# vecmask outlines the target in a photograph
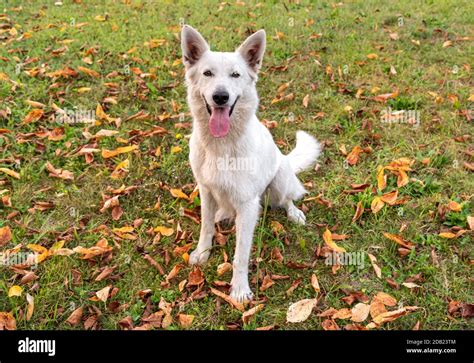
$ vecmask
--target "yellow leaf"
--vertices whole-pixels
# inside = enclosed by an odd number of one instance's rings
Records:
[[[443,238],[450,239],[456,238],[456,234],[455,234],[451,232],[442,232],[438,234],[440,235],[439,236]]]
[[[387,178],[384,173],[385,169],[383,166],[379,166],[377,169],[377,188],[380,190],[384,190],[387,185]]]
[[[169,228],[164,226],[158,226],[154,228],[154,232],[160,233],[161,234],[165,236],[171,236],[174,232],[173,228]]]
[[[342,247],[338,246],[333,240],[331,231],[328,229],[327,228],[323,234],[323,239],[327,246],[331,249],[336,252],[340,252],[342,253],[347,251]]]
[[[6,168],[0,168],[0,172],[2,172],[8,175],[17,179],[20,179],[20,174],[10,169]]]
[[[172,154],[181,152],[182,150],[182,148],[178,146],[174,146],[171,148],[171,152]]]
[[[114,157],[120,154],[127,153],[138,149],[138,146],[136,145],[132,145],[130,146],[120,147],[114,150],[103,149],[102,152],[102,157],[105,159]]]
[[[170,189],[170,192],[173,197],[178,198],[189,200],[189,197],[180,189]]]
[[[374,53],[371,53],[367,55],[367,58],[370,59],[377,59],[378,57],[378,55]]]
[[[374,214],[378,213],[383,207],[385,204],[379,196],[376,196],[372,201],[371,205],[371,209]]]
[[[8,297],[19,296],[21,296],[23,290],[22,287],[18,286],[19,285],[15,285],[10,288],[8,293]]]

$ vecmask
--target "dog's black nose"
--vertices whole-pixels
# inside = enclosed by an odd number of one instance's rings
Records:
[[[218,105],[224,105],[229,99],[229,93],[226,91],[218,91],[214,93],[212,97],[213,97],[214,102]]]

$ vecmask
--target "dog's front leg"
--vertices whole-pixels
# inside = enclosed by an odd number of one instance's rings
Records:
[[[233,263],[233,276],[231,282],[231,297],[240,302],[252,299],[253,295],[249,286],[248,276],[249,262],[252,245],[254,230],[258,219],[260,206],[259,202],[259,198],[255,198],[255,199],[245,203],[238,207],[236,211],[236,248]]]
[[[189,256],[189,263],[193,265],[199,264],[200,265],[206,263],[209,257],[215,230],[215,215],[217,211],[217,204],[209,189],[205,188],[200,185],[199,187],[201,199],[201,228],[199,240],[197,247]]]

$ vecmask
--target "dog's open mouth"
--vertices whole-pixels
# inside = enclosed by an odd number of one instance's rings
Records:
[[[226,136],[230,129],[230,117],[239,98],[238,96],[234,103],[231,107],[227,106],[221,107],[210,107],[205,98],[203,97],[207,110],[210,116],[209,123],[209,129],[212,135],[217,138]]]

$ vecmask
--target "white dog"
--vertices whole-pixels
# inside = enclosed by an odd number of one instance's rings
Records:
[[[193,129],[190,141],[190,161],[193,173],[198,184],[201,198],[202,222],[199,241],[189,260],[191,264],[203,264],[208,260],[215,230],[215,222],[235,217],[236,229],[236,247],[233,262],[233,276],[231,282],[231,297],[240,302],[253,299],[248,280],[248,269],[254,230],[258,220],[262,196],[268,196],[270,205],[286,208],[289,220],[305,224],[305,214],[294,206],[293,201],[307,193],[295,174],[312,166],[320,153],[320,144],[306,132],[298,131],[296,148],[287,155],[283,155],[275,144],[269,131],[256,117],[258,98],[256,88],[257,74],[261,65],[266,43],[264,29],[254,33],[234,52],[212,52],[201,34],[186,24],[182,29],[181,41],[188,93],[188,101],[193,119]]]

